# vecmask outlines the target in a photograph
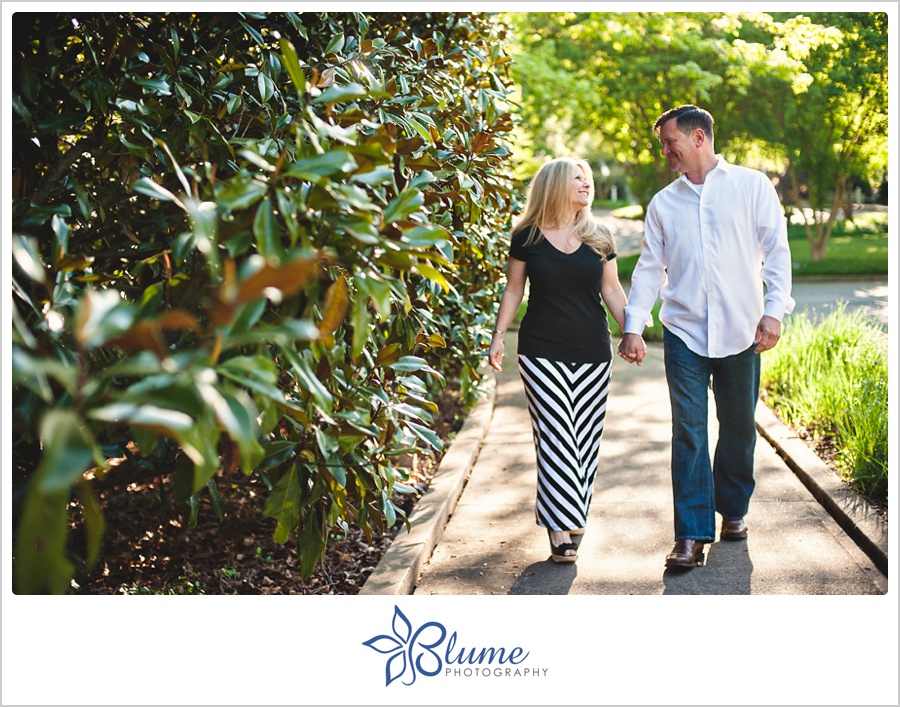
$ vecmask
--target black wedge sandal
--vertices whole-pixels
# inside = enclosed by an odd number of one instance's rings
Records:
[[[578,547],[575,542],[563,543],[559,545],[554,545],[552,539],[550,539],[551,554],[551,558],[554,562],[561,563],[574,563],[577,559],[577,551]],[[575,555],[566,555],[565,553],[570,550],[574,551]],[[550,538],[550,531],[548,528],[548,538]]]
[[[575,544],[576,548],[579,548],[585,532],[584,528],[579,529],[571,530],[568,531],[572,540],[572,543]]]

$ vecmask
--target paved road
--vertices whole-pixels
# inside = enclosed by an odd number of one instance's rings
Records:
[[[889,310],[888,306],[889,282],[887,277],[876,278],[845,279],[834,281],[823,281],[804,279],[795,280],[793,287],[793,296],[796,302],[795,315],[805,311],[813,318],[826,316],[834,310],[839,301],[845,302],[848,311],[861,310],[887,330]]]

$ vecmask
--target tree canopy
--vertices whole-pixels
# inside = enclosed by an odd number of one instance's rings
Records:
[[[854,180],[877,188],[885,174],[887,154],[887,17],[882,13],[840,13],[550,12],[504,14],[515,34],[513,69],[522,116],[522,129],[532,155],[588,149],[587,158],[622,164],[637,201],[645,207],[653,193],[672,179],[651,130],[654,121],[664,110],[688,102],[711,109],[716,122],[716,147],[728,157],[769,172],[778,180],[785,205],[809,208],[810,240],[816,258],[823,257],[830,227]]]

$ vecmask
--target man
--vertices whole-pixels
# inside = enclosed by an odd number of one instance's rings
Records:
[[[665,567],[687,570],[702,563],[704,544],[715,541],[716,511],[722,516],[721,540],[744,540],[748,531],[744,520],[754,488],[755,408],[759,394],[761,353],[775,346],[781,336],[781,320],[795,306],[791,294],[791,261],[784,215],[774,186],[762,172],[728,163],[714,151],[712,115],[693,105],[684,105],[663,113],[653,126],[670,168],[682,176],[656,194],[647,208],[642,252],[633,273],[624,335],[618,350],[623,359],[640,364],[646,349],[641,335],[645,326],[652,323],[651,310],[658,296],[663,300],[659,316],[664,328],[664,359],[673,417],[672,456],[675,544]],[[709,460],[708,391],[711,383],[720,428],[713,462]]]

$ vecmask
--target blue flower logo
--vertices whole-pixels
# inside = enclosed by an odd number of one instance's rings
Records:
[[[378,635],[362,643],[388,657],[385,668],[386,686],[409,673],[411,677],[408,682],[402,682],[408,686],[414,683],[418,674],[429,676],[437,675],[442,667],[442,659],[433,649],[440,645],[447,633],[445,627],[437,622],[428,622],[413,632],[411,623],[396,605],[391,627],[393,635]]]

